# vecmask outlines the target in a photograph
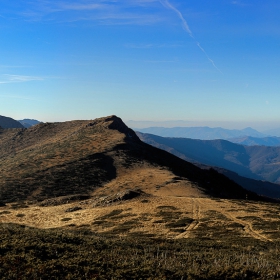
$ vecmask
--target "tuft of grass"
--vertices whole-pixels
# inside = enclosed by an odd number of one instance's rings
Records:
[[[66,218],[62,218],[61,221],[66,221],[64,222],[69,221],[73,219],[69,217],[64,217]]]
[[[0,214],[1,215],[10,214],[11,212],[7,210],[3,210],[5,211],[1,211]]]
[[[190,224],[194,221],[193,219],[188,217],[183,217],[185,218],[181,218],[173,222],[168,223],[164,226],[171,228],[176,228],[185,227]]]
[[[23,203],[14,203],[11,205],[11,209],[17,209],[24,208],[28,208],[28,204],[27,206],[26,204],[22,202]]]
[[[109,213],[99,218],[100,219],[105,219],[112,218],[118,215],[124,211],[121,209],[116,209],[114,210],[113,210]]]
[[[103,228],[107,228],[115,226],[116,223],[111,221],[103,220],[94,220],[96,221],[92,222],[92,225],[101,226]]]
[[[18,217],[24,217],[26,215],[22,213],[19,213],[15,216]]]
[[[177,210],[177,208],[173,206],[165,205],[164,205],[157,206],[157,209],[166,210]]]

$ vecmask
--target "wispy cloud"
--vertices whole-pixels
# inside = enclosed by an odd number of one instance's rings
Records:
[[[204,53],[208,60],[213,66],[215,68],[220,72],[222,73],[220,69],[216,66],[214,62],[208,55],[204,49],[200,44],[195,38],[186,20],[180,11],[172,5],[170,3],[168,0],[159,0],[160,3],[165,7],[175,12],[181,21],[184,29],[195,42],[199,49]]]
[[[0,64],[0,69],[5,69],[20,68],[28,68],[32,66],[24,65],[6,65]]]
[[[0,93],[0,97],[3,97],[13,99],[29,100],[34,100],[32,101],[37,100],[39,99],[37,99],[24,96],[15,95],[1,94]]]
[[[240,1],[232,1],[231,4],[244,7],[245,6],[249,5],[244,3],[243,3]]]
[[[127,44],[123,45],[127,48],[138,49],[144,49],[161,48],[174,48],[183,47],[184,45],[179,43],[169,44],[163,43],[165,44],[151,44],[153,43],[134,44],[130,43],[132,44]]]
[[[4,74],[0,76],[0,84],[16,83],[20,83],[34,81],[43,81],[44,79],[45,78],[33,76],[19,75]]]
[[[174,12],[181,22],[183,28],[187,33],[195,42],[197,46],[204,54],[213,67],[220,72],[213,59],[211,59],[205,50],[196,39],[189,26],[187,21],[182,12],[167,0],[97,0],[93,1],[83,0],[62,0],[58,1],[44,0],[29,0],[28,2],[21,0],[18,1],[22,5],[16,9],[18,15],[22,16],[25,20],[32,21],[67,22],[89,21],[104,25],[130,25],[134,24],[141,25],[150,25],[166,21],[166,16],[162,8],[168,9]],[[142,48],[150,48],[156,46],[148,45],[139,46]],[[232,4],[240,4],[240,1],[232,1]]]
[[[51,19],[47,17],[60,13],[59,14],[63,13],[72,12],[82,12],[98,10],[105,9],[107,5],[97,4],[91,4],[93,3],[87,4],[80,3],[62,2],[39,1],[36,2],[30,2],[29,5],[25,6],[18,14],[22,16],[27,20],[32,21],[51,20]],[[54,17],[53,20],[55,19]]]
[[[78,11],[85,10],[89,10],[89,11],[103,8],[106,6],[101,4],[96,4],[88,3],[90,4],[73,3],[62,3],[62,4],[57,5],[58,11],[65,10],[74,10]]]
[[[22,4],[17,6],[16,12],[10,11],[10,13],[22,17],[27,21],[65,22],[90,21],[100,24],[153,24],[163,20],[161,16],[152,9],[160,6],[158,0],[97,0],[93,1],[79,0],[60,1],[38,0],[29,0],[27,3],[22,1]]]
[[[61,21],[65,19],[65,15],[62,17],[63,12],[65,14],[71,12],[83,12],[98,10],[104,10],[108,6],[100,3],[85,3],[66,1],[54,1],[42,0],[36,1],[32,0],[18,8],[17,15],[22,17],[28,21],[57,21],[57,20]],[[58,19],[54,16],[59,14]],[[81,15],[75,15],[80,16]]]
[[[175,60],[145,60],[146,63],[174,63],[178,61]]]

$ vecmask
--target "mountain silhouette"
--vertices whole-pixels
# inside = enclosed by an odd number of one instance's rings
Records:
[[[172,138],[164,137],[148,134],[139,134],[140,138],[147,143],[171,152],[182,158],[191,162],[200,163],[211,166],[219,167],[230,170],[237,173],[241,176],[257,180],[263,180],[275,183],[280,183],[280,147],[254,146],[245,146],[237,144],[224,140],[201,140],[182,138]]]
[[[245,137],[233,138],[227,140],[229,141],[238,144],[250,146],[262,146],[260,145],[267,146],[280,146],[280,137],[261,137],[263,138],[248,136],[243,136]]]
[[[29,128],[30,127],[38,124],[42,122],[39,121],[34,119],[24,119],[22,120],[18,120],[18,122],[20,122],[25,128]]]
[[[19,122],[9,117],[1,116],[0,117],[0,127],[5,129],[10,128],[24,128],[24,126]]]
[[[140,132],[145,133],[151,134],[164,137],[177,137],[197,139],[205,140],[224,139],[235,138],[243,136],[262,137],[267,136],[249,127],[244,129],[240,130],[233,129],[233,130],[221,128],[221,127],[212,128],[208,127],[174,127],[170,128],[160,127],[150,127],[148,128],[134,129]]]

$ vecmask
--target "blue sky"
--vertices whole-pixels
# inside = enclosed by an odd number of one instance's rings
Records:
[[[61,121],[77,119],[88,119],[115,114],[126,120],[148,120],[152,121],[181,120],[196,122],[201,124],[222,123],[257,127],[261,123],[272,126],[280,126],[279,106],[280,102],[280,80],[279,76],[280,60],[280,2],[276,0],[259,1],[245,0],[236,1],[228,0],[97,0],[93,1],[85,0],[68,1],[28,0],[7,1],[0,0],[0,34],[1,38],[0,51],[0,115],[9,116],[16,119],[33,118],[45,121]]]

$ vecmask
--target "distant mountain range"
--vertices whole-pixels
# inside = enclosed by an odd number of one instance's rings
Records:
[[[254,146],[245,146],[224,140],[200,140],[181,138],[166,138],[149,134],[142,134],[138,133],[139,138],[147,143],[172,153],[188,161],[199,163],[211,166],[219,167],[230,170],[237,173],[241,176],[257,180],[263,180],[275,183],[280,183],[280,147]]]
[[[1,116],[0,117],[0,127],[5,129],[8,128],[24,128],[24,126],[19,122],[9,117]]]
[[[233,143],[249,146],[261,145],[266,146],[280,146],[280,137],[272,136],[268,135],[275,135],[271,133],[274,132],[277,136],[277,130],[270,131],[269,130],[270,134],[265,134],[253,129],[249,127],[241,130],[233,130],[221,128],[199,127],[175,127],[171,128],[161,127],[149,127],[135,130],[142,133],[146,133],[164,137],[189,138],[193,139],[206,140],[219,140],[217,139],[227,140]],[[279,130],[279,136],[280,134],[280,128]]]
[[[280,127],[278,128],[276,128],[264,131],[264,133],[270,136],[273,135],[273,136],[280,137]]]
[[[20,122],[25,128],[29,128],[30,127],[38,124],[41,123],[40,121],[32,119],[24,119],[22,120],[18,120],[18,122]]]
[[[280,137],[266,137],[260,138],[249,136],[243,136],[245,137],[234,138],[228,139],[228,141],[239,144],[250,146],[256,146],[254,145],[262,146],[260,145],[267,146],[280,146]]]
[[[0,127],[5,129],[10,128],[28,128],[37,124],[41,123],[40,121],[32,119],[15,120],[12,118],[4,116],[0,116]]]
[[[143,133],[147,133],[164,137],[177,137],[197,139],[206,140],[225,139],[236,138],[244,136],[259,137],[265,137],[268,136],[249,127],[241,130],[235,130],[226,129],[218,127],[214,128],[206,127],[175,127],[171,128],[159,127],[147,127],[149,128],[135,129],[138,131]]]

